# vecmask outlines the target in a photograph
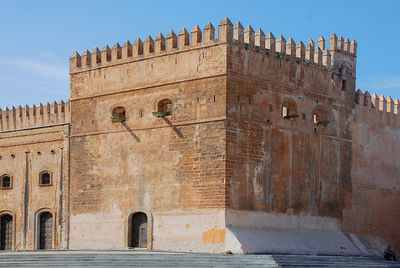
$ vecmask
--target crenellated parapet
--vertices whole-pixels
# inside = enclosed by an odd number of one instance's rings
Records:
[[[339,39],[334,33],[329,39],[329,48],[326,44],[325,40],[321,35],[316,44],[311,38],[308,42],[306,46],[300,40],[297,44],[291,37],[287,40],[280,34],[277,39],[270,31],[266,36],[261,28],[255,32],[250,25],[245,28],[238,21],[234,26],[228,18],[224,18],[218,25],[218,34],[216,34],[216,29],[210,22],[206,24],[203,30],[196,24],[189,33],[184,27],[177,36],[172,29],[165,37],[161,32],[153,39],[149,34],[143,42],[139,37],[133,43],[126,41],[122,47],[117,42],[111,49],[107,44],[101,51],[96,47],[92,52],[85,50],[81,56],[78,52],[74,52],[70,59],[70,72],[74,73],[92,69],[100,68],[133,61],[197,48],[201,46],[209,46],[228,43],[243,46],[247,49],[252,49],[264,54],[277,56],[300,63],[302,62],[313,65],[328,68],[332,68],[332,57],[334,53],[352,58],[356,58],[357,48],[357,44],[355,40],[351,41],[340,36]]]
[[[92,52],[85,50],[81,56],[78,52],[74,52],[70,59],[70,73],[77,72],[95,68],[100,68],[144,58],[185,50],[195,47],[219,43],[223,41],[232,40],[232,29],[230,34],[225,24],[224,26],[224,21],[230,21],[224,19],[219,26],[219,39],[215,38],[215,27],[209,22],[202,31],[198,25],[194,26],[190,33],[184,27],[177,36],[174,31],[170,30],[165,38],[161,32],[153,39],[149,34],[143,41],[138,37],[132,44],[129,40],[124,43],[122,47],[117,43],[111,48],[107,45],[100,51],[97,46]]]
[[[379,97],[376,93],[372,93],[372,97],[368,91],[362,92],[359,88],[355,93],[356,113],[370,113],[379,112],[383,115],[390,117],[394,117],[400,120],[400,113],[399,109],[400,103],[399,99],[397,97],[394,101],[393,98],[389,96],[386,99],[382,93]]]
[[[70,107],[70,101],[66,102],[62,101],[58,103],[55,101],[51,104],[49,103],[30,106],[26,105],[25,107],[18,106],[17,108],[13,106],[12,108],[6,107],[4,110],[0,109],[0,131],[7,131],[21,129],[31,128],[54,125],[66,123],[70,123],[71,110]]]

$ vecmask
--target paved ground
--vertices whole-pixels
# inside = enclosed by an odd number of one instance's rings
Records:
[[[400,262],[390,262],[374,257],[359,257],[325,256],[285,255],[234,255],[212,254],[187,254],[171,253],[149,252],[151,253],[118,251],[110,252],[88,252],[60,251],[42,252],[23,252],[25,253],[6,252],[0,254],[0,267],[174,267],[277,267],[372,267],[400,267]]]

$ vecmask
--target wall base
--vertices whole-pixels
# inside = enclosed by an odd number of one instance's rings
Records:
[[[257,229],[245,227],[226,227],[226,243],[225,250],[234,253],[258,253],[281,254],[304,254],[327,255],[371,255],[355,235],[348,236],[341,232],[314,231],[308,230],[275,229],[271,228]]]

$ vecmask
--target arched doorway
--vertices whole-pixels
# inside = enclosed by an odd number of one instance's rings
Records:
[[[1,216],[0,225],[0,250],[12,250],[13,244],[13,227],[12,216],[8,214],[4,214],[6,215]]]
[[[145,213],[139,212],[133,215],[131,219],[131,240],[130,247],[143,248],[147,248],[148,223],[147,216]]]
[[[39,249],[52,249],[53,247],[53,217],[51,213],[49,212],[44,212],[40,214],[39,219]]]

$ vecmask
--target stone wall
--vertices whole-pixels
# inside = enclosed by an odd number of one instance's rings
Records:
[[[149,233],[149,248],[164,250],[195,251],[222,251],[223,241],[213,238],[222,236],[218,230],[224,228],[225,184],[225,127],[226,79],[223,75],[225,61],[224,47],[212,45],[207,47],[195,47],[184,52],[161,55],[148,59],[133,61],[116,66],[73,73],[71,77],[72,107],[71,167],[71,248],[96,248],[123,249],[128,247],[128,219],[133,212],[143,211],[152,219],[152,229]],[[158,102],[168,98],[172,103],[172,116],[156,117],[151,113],[157,110]],[[125,107],[127,121],[114,123],[110,118],[115,107]],[[96,235],[106,230],[108,235]],[[196,222],[203,222],[200,227]],[[90,243],[95,236],[95,243]],[[203,231],[206,237],[203,242]]]
[[[329,69],[304,63],[287,60],[286,55],[272,53],[266,54],[239,45],[229,47],[228,58],[227,123],[227,202],[229,208],[245,212],[260,211],[293,215],[315,216],[316,227],[320,217],[328,217],[340,222],[344,205],[344,192],[351,191],[350,170],[351,148],[350,118],[353,104],[350,100],[354,93],[354,86],[351,82],[346,90],[340,89],[342,77],[335,69],[335,64]],[[282,109],[288,102],[294,105],[298,117],[287,119],[282,118]],[[325,111],[330,122],[326,124],[314,124],[313,115],[317,109]],[[341,54],[331,60],[338,63],[347,58]],[[355,66],[349,64],[348,81],[354,80],[351,69]],[[232,225],[246,225],[244,216],[241,222],[233,221]]]
[[[394,110],[393,104],[389,96],[388,103],[382,95],[379,101],[374,93],[372,104],[371,97],[367,92],[360,97],[355,108],[351,127],[352,131],[352,167],[351,172],[352,192],[346,196],[346,208],[344,212],[344,230],[363,236],[367,244],[375,251],[384,250],[389,243],[396,251],[400,250],[400,232],[398,226],[398,220],[400,216],[400,207],[399,203],[400,197],[400,119],[398,109]]]
[[[0,132],[0,169],[1,175],[7,174],[12,177],[12,189],[0,189],[0,215],[9,214],[13,216],[14,250],[32,250],[38,248],[38,214],[47,211],[52,213],[54,226],[53,231],[53,248],[67,249],[68,245],[68,199],[69,151],[69,124],[28,130],[20,130]],[[51,185],[41,186],[39,182],[39,174],[44,171],[48,171],[51,175]]]

